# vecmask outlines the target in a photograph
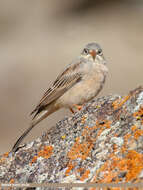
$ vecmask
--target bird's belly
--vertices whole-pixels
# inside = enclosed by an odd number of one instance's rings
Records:
[[[99,79],[95,78],[91,78],[84,80],[83,80],[75,85],[66,92],[58,99],[58,103],[59,103],[61,107],[72,107],[74,103],[75,104],[79,104],[77,105],[83,104],[93,98],[98,94],[101,89],[104,82],[104,78],[105,78],[102,74],[101,76],[97,78]]]

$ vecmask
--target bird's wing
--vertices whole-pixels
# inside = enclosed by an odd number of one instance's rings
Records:
[[[81,80],[82,74],[79,69],[81,62],[79,61],[78,63],[69,65],[57,78],[52,84],[49,88],[44,94],[44,95],[40,101],[40,102],[31,114],[35,113],[33,112],[38,112],[38,113],[43,110],[44,106],[45,107],[52,102],[64,94],[65,92],[79,81]]]

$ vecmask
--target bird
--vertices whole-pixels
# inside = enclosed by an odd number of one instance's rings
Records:
[[[92,99],[97,96],[97,95],[101,90],[104,84],[108,71],[107,63],[105,57],[104,59],[103,51],[98,43],[94,42],[86,44],[79,56],[73,61],[68,65],[65,68],[57,77],[44,94],[40,101],[36,107],[31,113],[31,115],[34,115],[32,119],[31,123],[29,127],[20,137],[16,142],[12,148],[12,152],[16,152],[19,148],[19,146],[23,140],[32,129],[41,121],[47,117],[54,112],[62,108],[69,108],[73,112],[74,105],[81,106]]]

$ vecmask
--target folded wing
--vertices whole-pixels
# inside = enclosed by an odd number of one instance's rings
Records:
[[[31,114],[36,113],[34,117],[43,110],[43,109],[54,101],[61,96],[69,89],[74,85],[81,80],[82,74],[79,69],[81,62],[80,62],[76,64],[72,64],[67,67],[57,78],[52,84],[49,88],[44,94],[44,95],[40,101],[40,102],[37,106],[32,112]]]

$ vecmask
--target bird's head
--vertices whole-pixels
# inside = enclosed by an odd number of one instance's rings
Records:
[[[105,58],[104,58],[102,49],[101,48],[99,44],[92,42],[94,43],[90,43],[86,45],[81,54],[81,56],[89,60],[100,63],[105,64],[106,64]]]

